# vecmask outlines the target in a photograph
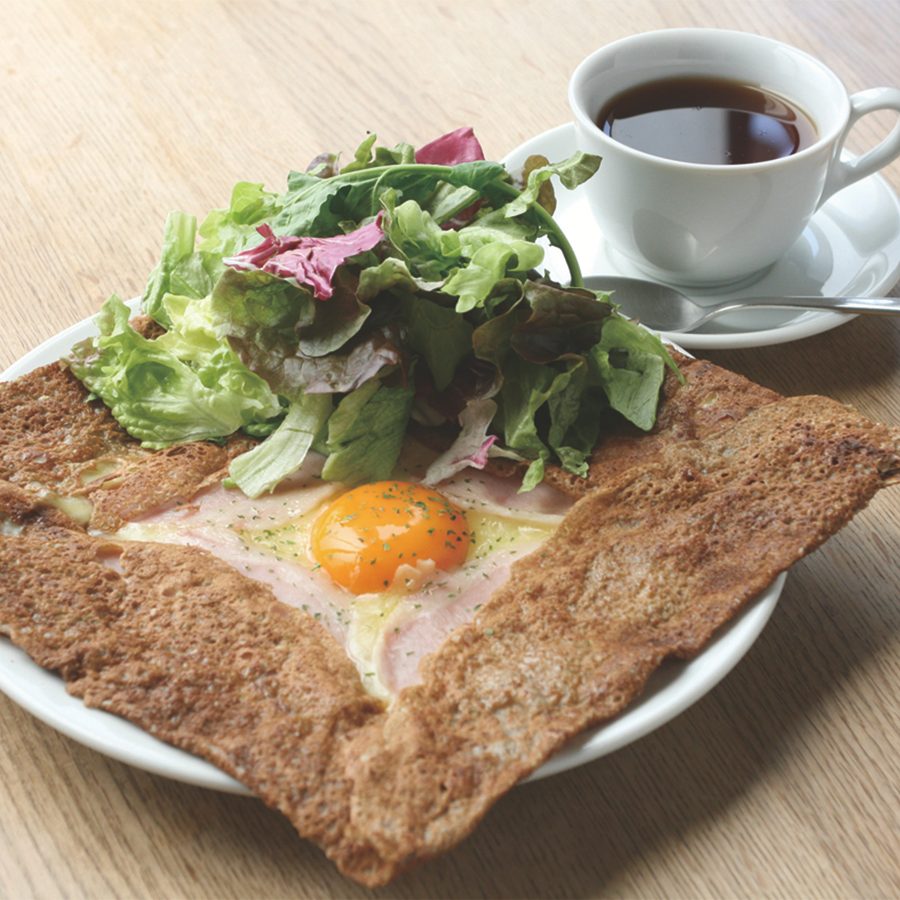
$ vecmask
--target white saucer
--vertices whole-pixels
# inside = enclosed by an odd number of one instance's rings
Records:
[[[848,187],[827,201],[813,218],[799,239],[783,258],[753,282],[731,289],[689,289],[684,292],[700,302],[763,295],[879,296],[889,292],[900,278],[900,200],[882,176],[874,175]],[[695,349],[732,349],[778,344],[817,334],[849,321],[850,316],[828,312],[777,310],[752,310],[723,315],[695,333],[664,335],[684,347]],[[569,191],[557,184],[555,217],[575,250],[584,275],[616,275],[648,278],[635,264],[605,244],[597,229],[582,190]],[[503,162],[516,173],[529,155],[540,154],[555,162],[564,159],[577,150],[573,124],[566,124],[534,137],[508,154]],[[560,252],[550,247],[544,265],[552,278],[568,282],[568,272]]]

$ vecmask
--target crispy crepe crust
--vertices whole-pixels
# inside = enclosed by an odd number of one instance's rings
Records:
[[[352,825],[400,868],[445,850],[466,836],[493,801],[580,732],[618,713],[642,690],[649,676],[666,657],[691,657],[726,622],[780,573],[844,525],[899,468],[898,435],[823,397],[800,397],[766,404],[714,438],[671,446],[652,465],[632,467],[609,486],[587,495],[570,511],[559,530],[540,549],[514,564],[509,582],[495,594],[475,620],[459,630],[422,665],[424,682],[404,690],[384,721],[366,728],[353,744],[348,770],[354,781]]]
[[[207,442],[200,442],[178,445],[145,457],[105,481],[89,493],[94,506],[90,524],[93,530],[111,532],[117,530],[126,522],[135,520],[169,505],[185,501],[207,486],[219,482],[225,477],[231,459],[253,444],[248,439],[236,438],[221,446]]]
[[[84,489],[101,462],[108,461],[111,470],[146,455],[136,442],[121,429],[100,401],[87,402],[84,388],[68,369],[59,364],[52,364],[38,369],[12,382],[0,382],[0,478],[35,492],[57,491],[72,494]]]
[[[649,437],[619,431],[597,449],[584,495],[552,539],[514,567],[510,582],[493,596],[475,621],[459,629],[422,665],[423,683],[404,690],[388,712],[366,694],[342,649],[307,613],[278,604],[271,592],[196,548],[118,542],[89,535],[41,499],[45,490],[73,489],[95,502],[92,526],[109,526],[187,496],[221,474],[231,450],[204,444],[147,456],[83,396],[65,372],[53,366],[0,389],[0,517],[12,525],[0,539],[0,629],[40,664],[59,671],[72,693],[220,766],[290,818],[300,834],[317,842],[347,875],[369,886],[384,884],[402,870],[451,847],[469,833],[495,800],[579,732],[622,711],[665,658],[689,656],[780,572],[835,532],[900,470],[898,435],[823,397],[785,399],[707,363],[686,363],[687,385],[669,380],[658,427]],[[111,455],[125,460],[114,475],[84,486],[82,467]],[[35,446],[46,450],[48,463],[26,454]]]
[[[125,433],[100,401],[87,402],[84,386],[63,365],[53,364],[38,369],[13,382],[0,382],[0,478],[38,497],[61,495],[89,498],[92,505],[90,526],[97,531],[115,531],[123,524],[165,506],[188,499],[200,489],[223,478],[230,460],[253,444],[249,439],[235,438],[222,447],[205,441],[181,445],[151,454]]]
[[[0,629],[40,665],[60,671],[69,691],[87,704],[127,718],[159,738],[205,758],[237,778],[292,821],[300,834],[323,846],[341,867],[384,879],[384,865],[364,839],[353,839],[348,831],[350,784],[339,761],[339,748],[384,708],[362,688],[356,669],[324,627],[299,610],[279,603],[266,586],[254,583],[203,550],[162,544],[114,543],[59,524],[63,514],[51,509],[48,520],[20,489],[0,484],[0,510],[23,528],[22,534],[0,538]]]

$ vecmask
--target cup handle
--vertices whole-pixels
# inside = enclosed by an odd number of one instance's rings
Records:
[[[900,156],[900,120],[891,132],[876,146],[850,162],[839,159],[847,137],[854,124],[865,115],[878,110],[894,110],[900,113],[900,89],[885,87],[880,87],[861,91],[850,96],[851,111],[846,125],[837,143],[835,151],[818,205],[822,205],[830,196],[857,181],[874,173]]]

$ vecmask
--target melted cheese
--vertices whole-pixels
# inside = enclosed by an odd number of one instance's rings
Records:
[[[464,564],[449,573],[438,570],[427,560],[399,568],[393,583],[383,592],[354,595],[332,582],[310,552],[310,534],[321,508],[346,488],[320,480],[321,460],[313,460],[272,494],[255,500],[219,485],[182,504],[126,525],[114,536],[119,539],[187,544],[204,548],[249,577],[269,585],[280,601],[302,608],[321,621],[342,644],[358,668],[363,685],[373,694],[388,700],[417,679],[420,660],[442,643],[453,629],[470,620],[496,589],[508,579],[511,563],[543,543],[554,531],[571,501],[551,488],[542,487],[530,494],[517,495],[515,482],[479,473],[464,473],[438,488],[464,511],[472,538]]]

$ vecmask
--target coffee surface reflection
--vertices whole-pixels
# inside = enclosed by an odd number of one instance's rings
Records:
[[[815,125],[804,112],[785,98],[757,87],[726,79],[702,77],[674,77],[641,84],[614,97],[604,105],[597,118],[597,125],[613,139],[634,149],[653,155],[683,162],[713,165],[737,165],[762,162],[792,155],[814,143],[817,137]]]

